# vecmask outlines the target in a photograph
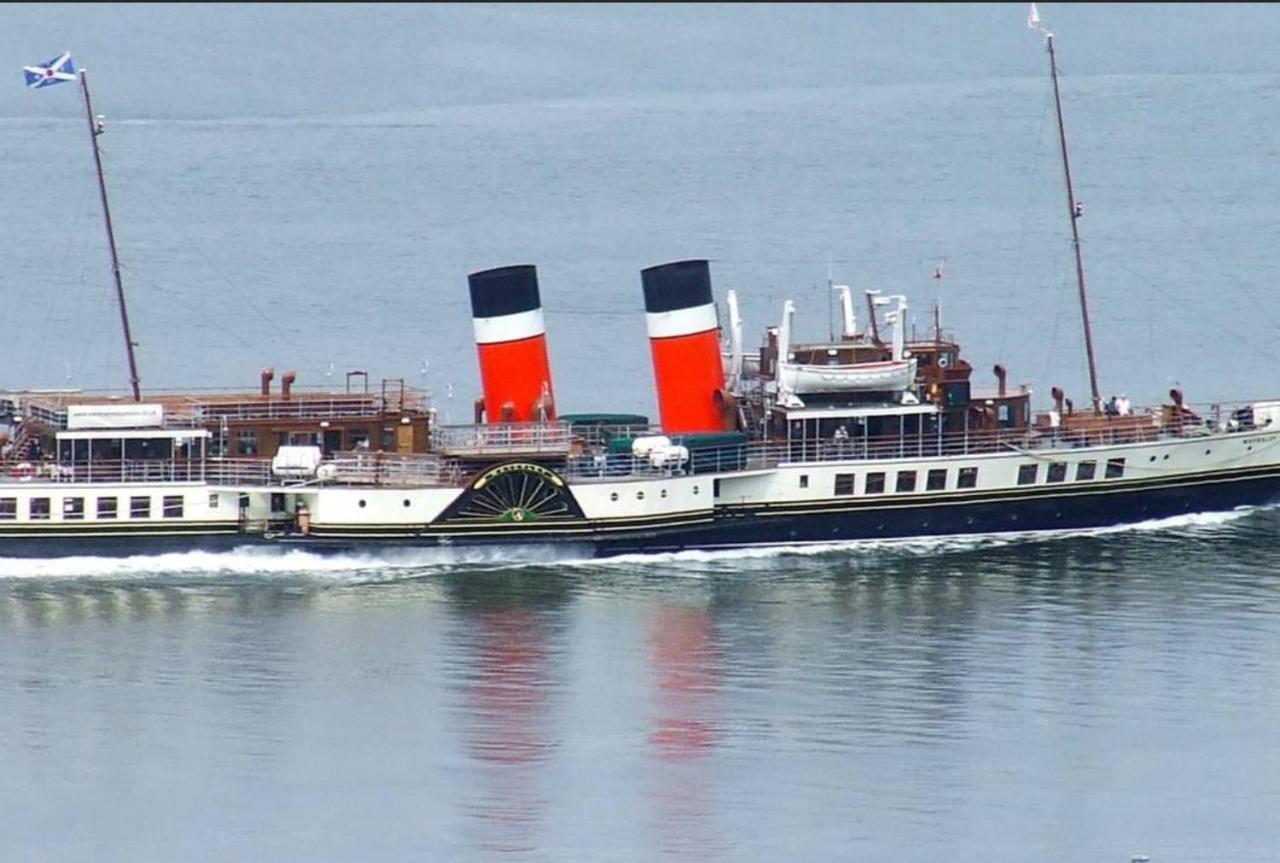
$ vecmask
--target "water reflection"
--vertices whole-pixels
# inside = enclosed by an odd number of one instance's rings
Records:
[[[717,737],[714,721],[715,693],[719,673],[711,622],[707,611],[663,606],[654,615],[648,633],[649,652],[655,677],[657,714],[649,740],[659,757],[665,760],[687,760],[701,756],[715,744]]]
[[[465,752],[479,764],[474,779],[478,786],[463,805],[477,834],[474,845],[496,855],[525,854],[536,848],[551,791],[545,787],[546,763],[556,747],[557,735],[552,714],[558,686],[556,666],[562,653],[554,643],[562,606],[572,596],[572,582],[543,572],[513,574],[465,574],[445,579],[446,588],[459,617],[451,635],[455,643],[451,653],[461,693],[460,728]]]
[[[714,767],[706,761],[720,741],[719,718],[720,657],[712,618],[707,609],[661,604],[651,612],[647,636],[654,715],[647,742],[654,759],[655,785],[651,794],[655,822],[654,829],[664,855],[678,859],[703,860],[719,857],[724,850],[713,824],[716,809]]]

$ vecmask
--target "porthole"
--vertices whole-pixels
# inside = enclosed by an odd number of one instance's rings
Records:
[[[1208,450],[1205,451],[1205,455],[1208,456],[1211,454],[1211,450],[1206,449]]]
[[[645,496],[644,492],[642,491],[637,491],[636,496],[637,500],[643,500]]]
[[[358,501],[358,505],[360,508],[364,508],[368,505],[367,504],[366,500],[362,499]]]
[[[613,492],[610,496],[610,500],[615,502],[619,500],[619,496],[617,492]]]
[[[666,489],[662,489],[660,493],[660,497],[663,498],[667,498],[668,494],[667,490]]]
[[[1168,460],[1170,456],[1168,455],[1170,454],[1164,454],[1163,456],[1163,460]]]
[[[408,509],[411,505],[411,501],[409,499],[405,499],[404,501],[403,499],[403,506]]]
[[[695,485],[692,488],[692,493],[696,495],[699,494],[699,486]]]
[[[1155,462],[1157,459],[1157,457],[1153,455],[1149,458],[1150,463],[1151,462]]]

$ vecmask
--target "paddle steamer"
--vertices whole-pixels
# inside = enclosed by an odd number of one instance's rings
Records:
[[[275,392],[267,369],[255,393],[145,395],[140,391],[114,248],[112,260],[132,378],[132,397],[109,399],[73,392],[29,391],[0,394],[0,556],[123,554],[260,545],[339,551],[398,546],[578,543],[601,555],[930,536],[1091,529],[1184,514],[1270,504],[1280,496],[1280,400],[1192,408],[1172,389],[1168,403],[1149,409],[1104,409],[1097,385],[1077,221],[1051,35],[1047,34],[1091,388],[1090,405],[1077,406],[1055,387],[1048,409],[1034,411],[1026,387],[1010,388],[1000,366],[985,392],[937,317],[931,339],[910,339],[905,330],[906,297],[868,294],[866,327],[858,329],[849,290],[841,291],[844,324],[839,338],[809,344],[795,340],[790,301],[757,350],[745,350],[735,294],[725,296],[728,323],[722,329],[706,260],[676,261],[640,272],[660,419],[618,414],[561,414],[556,405],[536,268],[526,264],[473,273],[468,286],[483,390],[471,425],[439,426],[424,395],[396,380],[371,387],[365,372],[351,372],[341,393],[298,390],[288,372]],[[84,86],[95,158],[99,133]]]

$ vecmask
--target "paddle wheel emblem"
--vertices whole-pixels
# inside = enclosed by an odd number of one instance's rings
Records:
[[[443,516],[447,519],[506,523],[516,525],[529,524],[550,520],[580,519],[584,515],[563,479],[552,470],[532,463],[511,463],[492,468],[479,476]]]

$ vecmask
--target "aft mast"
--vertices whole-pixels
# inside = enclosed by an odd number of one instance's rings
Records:
[[[141,402],[140,385],[121,275],[98,141],[98,137],[104,130],[102,121],[94,116],[85,70],[81,69],[78,73],[86,109],[87,117],[108,241],[121,321],[125,342],[129,367],[131,387],[135,402]]]
[[[1056,66],[1056,57],[1054,49],[1053,34],[1041,27],[1036,5],[1032,2],[1027,25],[1044,35],[1048,50],[1056,113],[1065,178],[1076,268],[1084,337],[1088,364],[1093,409],[1095,414],[1101,414],[1101,404],[1088,308],[1081,248],[1077,222],[1083,212],[1082,207],[1075,198],[1071,176]]]

